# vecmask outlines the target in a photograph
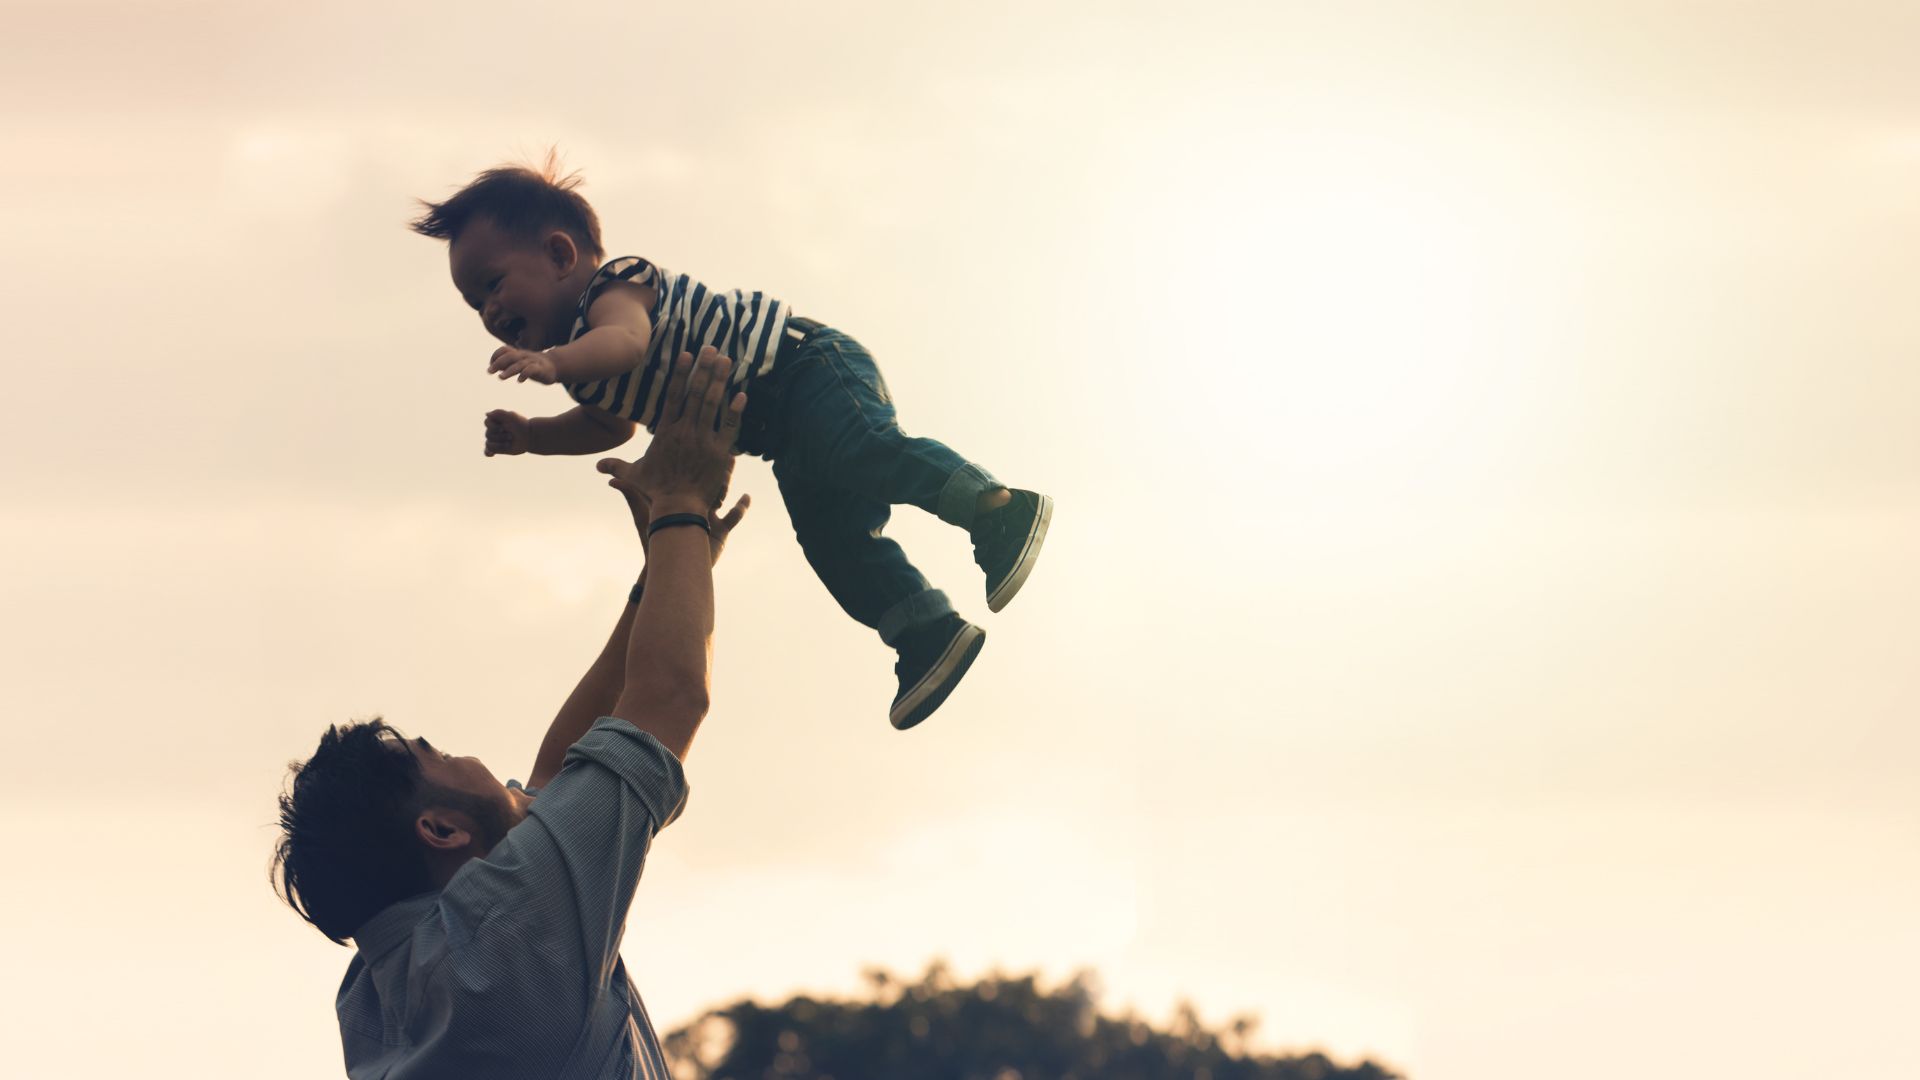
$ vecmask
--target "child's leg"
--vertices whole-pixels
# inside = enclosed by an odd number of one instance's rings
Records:
[[[912,728],[940,707],[969,668],[984,643],[984,632],[955,614],[945,594],[931,588],[897,544],[879,534],[891,515],[887,503],[820,483],[777,457],[773,469],[805,556],[832,595],[853,618],[878,631],[882,639],[900,654],[894,670],[900,686],[889,707],[889,722],[897,729]]]
[[[915,505],[969,531],[977,564],[983,569],[989,610],[1000,611],[1019,592],[1035,564],[1050,524],[1052,500],[1034,491],[1010,491],[985,470],[934,439],[909,437],[899,426],[886,384],[868,352],[848,336],[827,328],[810,336],[781,377],[779,412],[784,434],[774,460],[815,485],[849,492],[881,505]]]
[[[843,489],[884,505],[914,505],[964,529],[971,526],[980,512],[1005,500],[1005,487],[984,469],[934,439],[910,437],[899,426],[888,387],[869,354],[857,341],[836,331],[824,330],[812,337],[784,379],[785,438],[775,460],[819,485]]]
[[[947,597],[928,583],[896,542],[879,534],[890,517],[890,506],[878,500],[818,482],[781,457],[772,467],[804,556],[833,597],[851,617],[877,631],[886,643],[894,646],[907,629],[939,620],[954,611]]]

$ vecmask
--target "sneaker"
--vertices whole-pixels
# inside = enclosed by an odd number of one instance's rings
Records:
[[[896,667],[899,689],[890,710],[890,721],[896,729],[905,730],[921,722],[941,705],[968,669],[984,643],[984,630],[967,622],[956,614],[949,614],[938,620],[907,631],[896,647],[901,655]]]
[[[974,559],[986,574],[986,591],[989,609],[994,612],[1002,610],[1022,587],[1039,555],[1049,525],[1053,503],[1050,497],[1030,491],[1012,489],[1010,503],[980,515],[970,530],[975,552]]]

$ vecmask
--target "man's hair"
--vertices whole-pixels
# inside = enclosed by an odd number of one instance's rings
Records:
[[[508,164],[484,171],[454,195],[439,203],[418,199],[425,212],[408,225],[418,234],[452,242],[477,217],[484,217],[517,240],[534,243],[553,230],[563,231],[597,261],[604,255],[598,218],[589,203],[575,190],[581,182],[578,172],[560,175],[557,154],[550,152],[540,169]]]
[[[468,814],[477,850],[491,850],[513,826],[501,807],[478,795],[424,782],[420,765],[399,731],[377,717],[369,721],[330,726],[308,761],[290,763],[291,780],[278,802],[281,834],[269,868],[281,895],[292,909],[338,945],[386,906],[434,888],[423,844],[414,834],[415,815],[429,806],[451,809]]]
[[[377,718],[370,721],[330,726],[308,761],[290,763],[291,781],[279,800],[280,836],[271,865],[282,897],[298,914],[339,945],[385,906],[433,887],[421,846],[412,835],[412,820],[422,793],[420,766],[396,730]]]

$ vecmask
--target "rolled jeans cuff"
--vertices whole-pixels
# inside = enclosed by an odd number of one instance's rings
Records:
[[[902,635],[909,629],[938,619],[955,612],[949,599],[941,590],[931,589],[901,600],[881,615],[876,628],[883,642],[890,647],[895,646]]]
[[[941,520],[963,528],[970,528],[975,519],[979,497],[985,493],[998,490],[1004,486],[982,467],[969,463],[955,470],[946,481],[939,495],[937,515]]]

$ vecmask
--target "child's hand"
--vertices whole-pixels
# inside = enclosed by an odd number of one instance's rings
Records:
[[[556,381],[557,373],[552,359],[544,353],[531,351],[503,345],[491,357],[488,373],[495,373],[503,380],[516,375],[521,383],[529,379],[544,384],[550,384]]]
[[[485,419],[485,456],[524,454],[530,450],[530,421],[522,415],[506,410],[495,410],[488,413]]]

